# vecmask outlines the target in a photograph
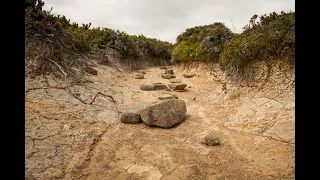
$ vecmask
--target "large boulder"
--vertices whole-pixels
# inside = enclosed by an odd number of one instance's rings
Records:
[[[159,83],[154,83],[152,84],[143,84],[139,86],[140,88],[140,90],[147,91],[163,90],[164,90],[168,89],[167,85]]]
[[[131,124],[140,123],[142,122],[140,114],[141,110],[153,104],[150,102],[146,102],[142,101],[142,102],[135,103],[131,105],[127,109],[123,111],[120,119],[122,123],[129,123]]]
[[[171,84],[172,83],[181,83],[181,79],[174,78],[169,80]]]
[[[184,90],[187,85],[188,84],[178,83],[170,83],[169,82],[168,87],[175,91],[177,90],[181,91]]]
[[[186,104],[184,100],[176,99],[168,99],[170,100],[166,100],[160,101],[160,102],[147,107],[140,112],[141,118],[144,123],[150,126],[156,126],[164,128],[170,128],[184,121],[185,115],[187,111],[186,106]]]
[[[194,76],[196,74],[192,73],[186,73],[182,75],[186,78],[190,78]]]
[[[169,79],[176,78],[176,76],[172,74],[162,74],[161,77],[165,79]]]

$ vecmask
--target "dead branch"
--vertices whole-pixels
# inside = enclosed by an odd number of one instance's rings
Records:
[[[25,90],[25,93],[27,93],[33,90],[46,89],[66,89],[69,87],[65,87],[53,86],[50,86],[46,87],[37,87],[29,88]]]
[[[99,92],[94,96],[93,100],[89,103],[91,105],[95,100],[98,95],[101,95],[105,97],[108,97],[112,100],[110,101],[116,104],[117,104],[117,103],[111,95],[106,95],[100,92]]]
[[[36,87],[32,88],[27,88],[29,89],[25,90],[25,93],[28,93],[29,91],[41,89],[48,89],[51,87]]]
[[[69,94],[70,92],[73,96],[73,97],[77,99],[84,104],[89,104],[83,100],[72,92],[70,89],[71,88],[68,88]]]
[[[58,67],[63,74],[65,78],[66,81],[67,79],[67,73],[63,70],[59,64],[54,61],[50,59],[49,60],[55,64],[57,67],[58,65]]]
[[[109,100],[117,105],[117,103],[114,99],[113,96],[109,95],[106,95],[100,92],[97,93],[94,97],[90,103],[87,102],[83,100],[72,92],[68,86],[68,90],[73,96],[74,97],[84,104],[87,104],[92,105],[98,95],[101,95],[105,97],[108,97],[112,100]]]

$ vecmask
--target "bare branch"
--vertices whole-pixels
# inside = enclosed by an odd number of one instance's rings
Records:
[[[67,80],[67,73],[63,70],[59,64],[54,61],[50,59],[49,60],[55,64],[56,65],[57,65],[60,70],[63,74],[65,78],[66,82]]]
[[[106,95],[100,92],[99,92],[94,96],[93,100],[89,103],[91,105],[95,100],[98,95],[102,95],[103,96],[108,97],[112,100],[110,101],[116,104],[117,104],[117,103],[111,95]]]

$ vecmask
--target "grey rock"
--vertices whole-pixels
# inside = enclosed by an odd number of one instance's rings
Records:
[[[175,91],[178,90],[184,90],[187,85],[188,84],[176,83],[170,83],[169,82],[168,87]]]
[[[138,70],[137,72],[141,74],[145,74],[147,73],[143,70]]]
[[[168,89],[167,85],[163,84],[153,84],[155,88],[155,90],[163,90]]]
[[[147,91],[154,91],[155,89],[155,85],[153,84],[143,84],[139,86],[140,88],[140,90]]]
[[[172,83],[181,83],[181,79],[174,78],[169,80],[171,84]]]
[[[178,99],[177,96],[173,95],[175,94],[163,93],[165,94],[161,94],[158,98],[161,100],[170,99],[174,99],[174,98]]]
[[[215,146],[220,145],[220,141],[218,137],[213,133],[212,133],[208,135],[204,138],[204,142],[201,143],[208,145],[209,146]]]
[[[154,84],[144,84],[140,85],[140,90],[147,91],[163,90],[167,89],[168,87],[164,84],[158,84],[152,83]]]
[[[165,72],[165,74],[174,74],[173,69],[166,69]]]
[[[167,69],[167,67],[163,66],[162,66],[158,69]]]
[[[186,78],[190,78],[194,76],[196,74],[192,73],[187,73],[182,75]]]
[[[122,123],[128,123],[133,124],[140,123],[142,122],[140,114],[141,110],[153,104],[150,102],[146,102],[142,101],[142,102],[135,103],[131,105],[130,106],[130,107],[123,112],[120,119]]]
[[[144,75],[142,74],[137,73],[139,74],[135,74],[134,78],[137,79],[143,79],[144,77]]]
[[[84,69],[84,71],[88,73],[88,74],[97,75],[97,70],[96,70],[93,68],[89,66],[86,66]]]
[[[156,126],[164,128],[170,128],[184,121],[186,112],[187,112],[185,100],[175,99],[168,99],[170,100],[166,100],[160,101],[160,102],[147,107],[140,112],[141,118],[144,123],[150,126]]]
[[[162,74],[161,77],[165,79],[169,79],[176,78],[176,76],[172,74]]]

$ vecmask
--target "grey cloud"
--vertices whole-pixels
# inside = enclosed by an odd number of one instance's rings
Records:
[[[126,32],[130,34],[144,34],[145,36],[175,43],[176,37],[186,29],[195,26],[211,24],[215,22],[223,22],[229,28],[234,31],[231,21],[232,21],[237,33],[242,32],[242,27],[249,22],[249,20],[254,14],[261,15],[265,13],[295,10],[295,0],[196,0],[115,0],[71,0],[67,1],[59,0],[45,0],[45,9],[49,9],[53,6],[53,12],[63,15],[75,22],[82,23],[87,23],[91,22],[93,27],[105,27],[113,29],[118,29]]]

